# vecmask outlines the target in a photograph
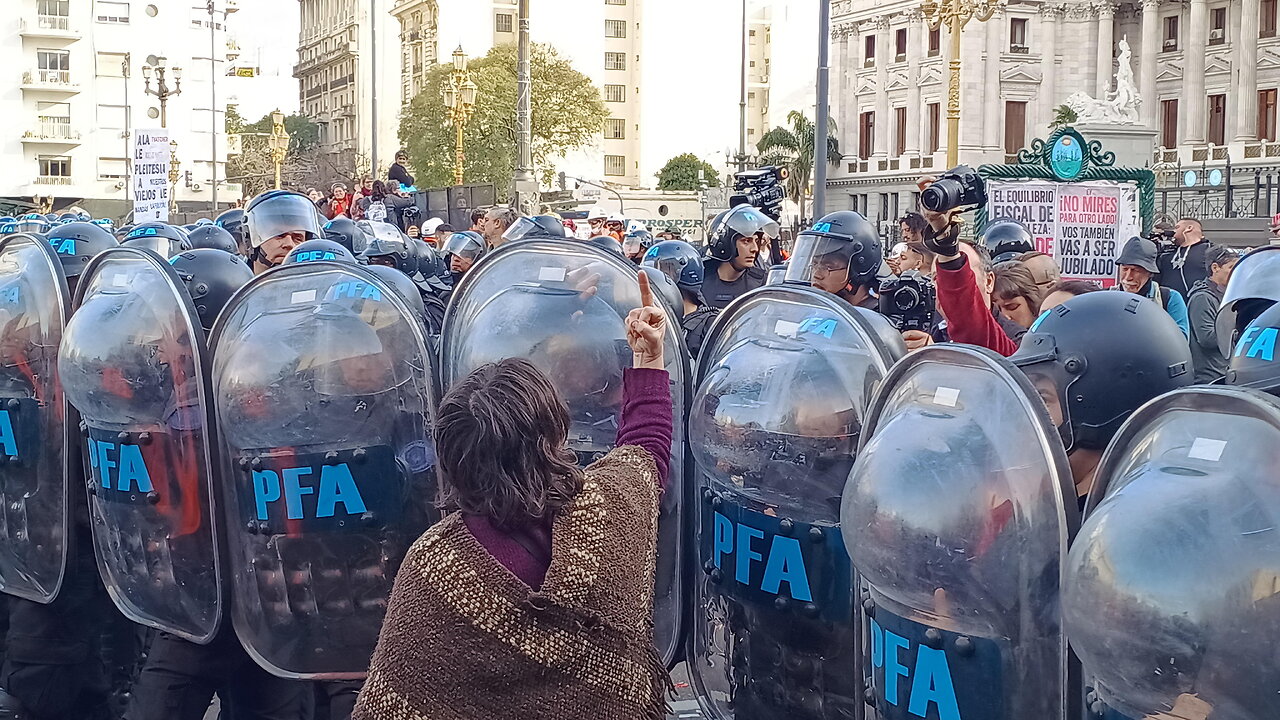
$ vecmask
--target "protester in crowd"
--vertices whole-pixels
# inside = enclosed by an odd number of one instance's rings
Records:
[[[307,189],[306,194],[311,201],[316,205],[318,209],[323,209],[326,202],[326,198],[323,192],[316,188],[312,187]]]
[[[908,212],[900,219],[899,223],[902,237],[902,241],[908,244],[922,242],[924,238],[924,234],[928,226],[928,224],[920,213],[914,212]]]
[[[372,193],[373,179],[370,175],[361,176],[360,184],[358,190],[360,197],[369,197]]]
[[[1135,236],[1126,242],[1116,260],[1119,274],[1119,283],[1117,288],[1155,301],[1171,316],[1185,335],[1189,336],[1189,328],[1186,305],[1183,295],[1174,289],[1162,286],[1152,278],[1158,272],[1157,263],[1157,249],[1155,243],[1149,239]]]
[[[363,219],[373,222],[387,222],[389,214],[385,184],[381,181],[373,181],[371,195],[359,199],[356,204],[359,208]]]
[[[1097,282],[1082,280],[1060,280],[1048,289],[1040,306],[1041,313],[1056,307],[1077,296],[1103,290]]]
[[[1193,286],[1188,303],[1188,320],[1191,336],[1190,348],[1196,383],[1211,383],[1225,377],[1229,364],[1220,347],[1217,329],[1217,319],[1220,305],[1228,282],[1239,258],[1235,252],[1219,246],[1213,246],[1208,251],[1206,258],[1209,264],[1209,276]]]
[[[1057,263],[1049,254],[1033,251],[1020,255],[1017,259],[1023,263],[1027,270],[1031,273],[1036,285],[1040,287],[1043,293],[1048,293],[1050,289],[1061,281],[1061,273]]]
[[[487,209],[476,209],[471,212],[470,216],[471,226],[468,230],[484,236],[483,225],[487,213]]]
[[[352,199],[343,183],[337,181],[331,185],[330,197],[322,210],[326,218],[331,220],[339,216],[351,217],[353,204]]]
[[[927,276],[933,276],[936,255],[926,247],[922,241],[913,241],[906,244],[899,260],[900,272],[916,271]]]
[[[479,717],[507,720],[541,717],[627,720],[662,717],[666,712],[665,694],[670,681],[653,644],[651,632],[658,503],[667,481],[673,431],[672,397],[663,359],[666,316],[642,273],[640,283],[642,306],[626,317],[627,341],[633,353],[633,367],[624,373],[624,397],[615,450],[582,471],[565,445],[571,418],[564,400],[545,375],[526,360],[512,359],[484,365],[453,386],[439,405],[434,428],[442,507],[454,512],[429,530],[411,549],[396,580],[377,650],[353,717],[357,720],[382,720],[394,715]],[[548,673],[545,658],[567,646],[578,648],[574,661]],[[458,647],[484,662],[457,662]]]
[[[1163,286],[1177,292],[1185,299],[1188,295],[1191,287],[1208,276],[1207,253],[1212,244],[1205,239],[1201,222],[1193,217],[1180,219],[1175,226],[1173,239],[1176,246],[1173,251],[1162,254],[1157,261],[1157,272],[1160,276],[1160,281]]]
[[[407,153],[401,151],[396,153],[394,162],[389,169],[388,174],[388,180],[396,182],[405,187],[411,187],[415,185],[414,178],[406,169],[406,165],[408,161]]]
[[[483,222],[483,235],[490,249],[497,248],[505,242],[503,235],[506,231],[519,217],[519,213],[514,208],[500,206],[489,209]]]
[[[1020,261],[1014,260],[996,264],[994,270],[995,280],[993,294],[998,308],[1005,319],[1024,329],[1029,328],[1039,314],[1044,292],[1036,285],[1029,270]]]

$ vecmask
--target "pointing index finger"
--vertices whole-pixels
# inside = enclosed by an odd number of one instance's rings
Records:
[[[644,307],[656,307],[654,300],[653,295],[649,279],[646,273],[640,272],[638,276],[641,304]]]

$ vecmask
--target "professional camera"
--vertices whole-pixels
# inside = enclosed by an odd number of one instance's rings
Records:
[[[775,221],[779,218],[781,207],[785,194],[782,184],[787,176],[787,170],[774,166],[760,168],[741,172],[734,174],[734,188],[735,194],[731,196],[729,206],[733,207],[742,204],[747,204],[760,210]]]
[[[920,203],[925,209],[941,213],[960,207],[986,205],[987,197],[985,180],[969,166],[961,165],[947,171],[940,176],[920,194]]]
[[[1172,228],[1166,228],[1162,230],[1153,228],[1152,232],[1148,235],[1148,239],[1154,242],[1157,247],[1158,254],[1164,254],[1174,252],[1177,248],[1174,238],[1176,231]]]
[[[936,291],[933,281],[917,271],[912,270],[885,280],[881,285],[879,299],[879,312],[888,319],[893,326],[900,331],[916,330],[927,332],[933,327],[936,308]]]

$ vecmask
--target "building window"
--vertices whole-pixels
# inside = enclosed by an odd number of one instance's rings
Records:
[[[864,160],[869,158],[873,151],[875,131],[875,121],[874,112],[862,112],[859,118],[859,158]]]
[[[606,123],[605,138],[619,140],[625,139],[625,127],[626,123],[625,119],[613,118],[609,118]]]
[[[1277,0],[1261,0],[1260,7],[1259,37],[1266,38],[1275,37],[1276,33],[1277,19]]]
[[[66,156],[48,156],[42,155],[38,157],[39,171],[39,180],[49,182],[50,180],[54,184],[69,184],[71,173],[70,169],[71,159]]]
[[[900,62],[906,59],[907,47],[907,40],[908,32],[906,28],[898,29],[895,33],[895,60]]]
[[[605,0],[605,5],[626,5],[626,0]]]
[[[1005,105],[1005,155],[1015,155],[1025,146],[1026,130],[1026,112],[1027,102],[1007,101]]]
[[[940,136],[941,124],[940,103],[930,103],[928,106],[928,144],[926,149],[927,155],[936,152],[940,146]]]
[[[1221,45],[1226,42],[1225,31],[1226,26],[1227,8],[1213,8],[1211,11],[1211,18],[1208,45]]]
[[[620,103],[625,101],[625,85],[614,85],[606,84],[604,87],[604,100],[607,102],[615,102]]]
[[[37,8],[38,22],[40,28],[47,29],[65,30],[69,29],[69,0],[39,0]]]
[[[895,156],[900,156],[904,154],[906,150],[907,126],[907,113],[905,107],[899,107],[894,109],[895,117]]]
[[[623,176],[626,172],[626,158],[622,155],[605,155],[604,161],[605,165],[604,174],[607,176]]]
[[[751,29],[748,31],[749,37],[753,38],[756,37],[757,33],[755,29]]]
[[[754,128],[748,128],[747,133],[748,137],[754,137],[756,134],[756,129]]]
[[[1225,145],[1225,124],[1226,98],[1225,94],[1208,96],[1208,141],[1214,145]]]
[[[40,82],[66,84],[70,83],[69,66],[69,52],[61,50],[49,50],[39,49],[37,53],[37,65]]]
[[[1179,15],[1166,16],[1163,20],[1163,37],[1162,50],[1167,52],[1178,50],[1179,28]]]
[[[1161,143],[1163,148],[1177,148],[1178,126],[1178,99],[1161,101]]]
[[[499,13],[495,15],[495,31],[502,33],[513,33],[513,15],[508,13]]]
[[[940,53],[940,28],[933,28],[929,30],[928,37],[928,57],[937,57]]]
[[[96,22],[106,24],[128,24],[130,21],[130,4],[125,2],[102,0],[98,0],[96,4]]]
[[[124,73],[125,53],[119,53],[98,52],[96,56],[96,74],[101,77],[124,78]]]
[[[620,52],[605,52],[605,70],[626,70],[626,53]]]
[[[97,128],[111,130],[125,130],[127,126],[128,109],[122,105],[115,105],[99,104],[97,107]]]
[[[1010,53],[1025,54],[1029,51],[1027,40],[1027,32],[1028,20],[1025,18],[1012,18],[1010,21]]]
[[[1275,141],[1277,137],[1276,127],[1277,115],[1277,89],[1272,89],[1258,91],[1258,112],[1257,137],[1261,140]]]
[[[606,38],[626,38],[626,22],[622,20],[605,20],[605,34]]]
[[[873,66],[875,61],[876,39],[874,35],[867,35],[864,40],[864,66]]]
[[[127,162],[126,158],[98,157],[98,178],[101,180],[123,179],[126,175],[126,166]]]

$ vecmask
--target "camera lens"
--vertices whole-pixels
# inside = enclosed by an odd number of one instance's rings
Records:
[[[902,287],[895,292],[893,296],[893,300],[897,309],[901,311],[907,311],[912,309],[919,305],[921,298],[915,289],[911,287]]]
[[[957,207],[960,203],[963,189],[957,181],[947,178],[936,181],[922,192],[920,200],[922,207],[934,212],[944,212]]]

